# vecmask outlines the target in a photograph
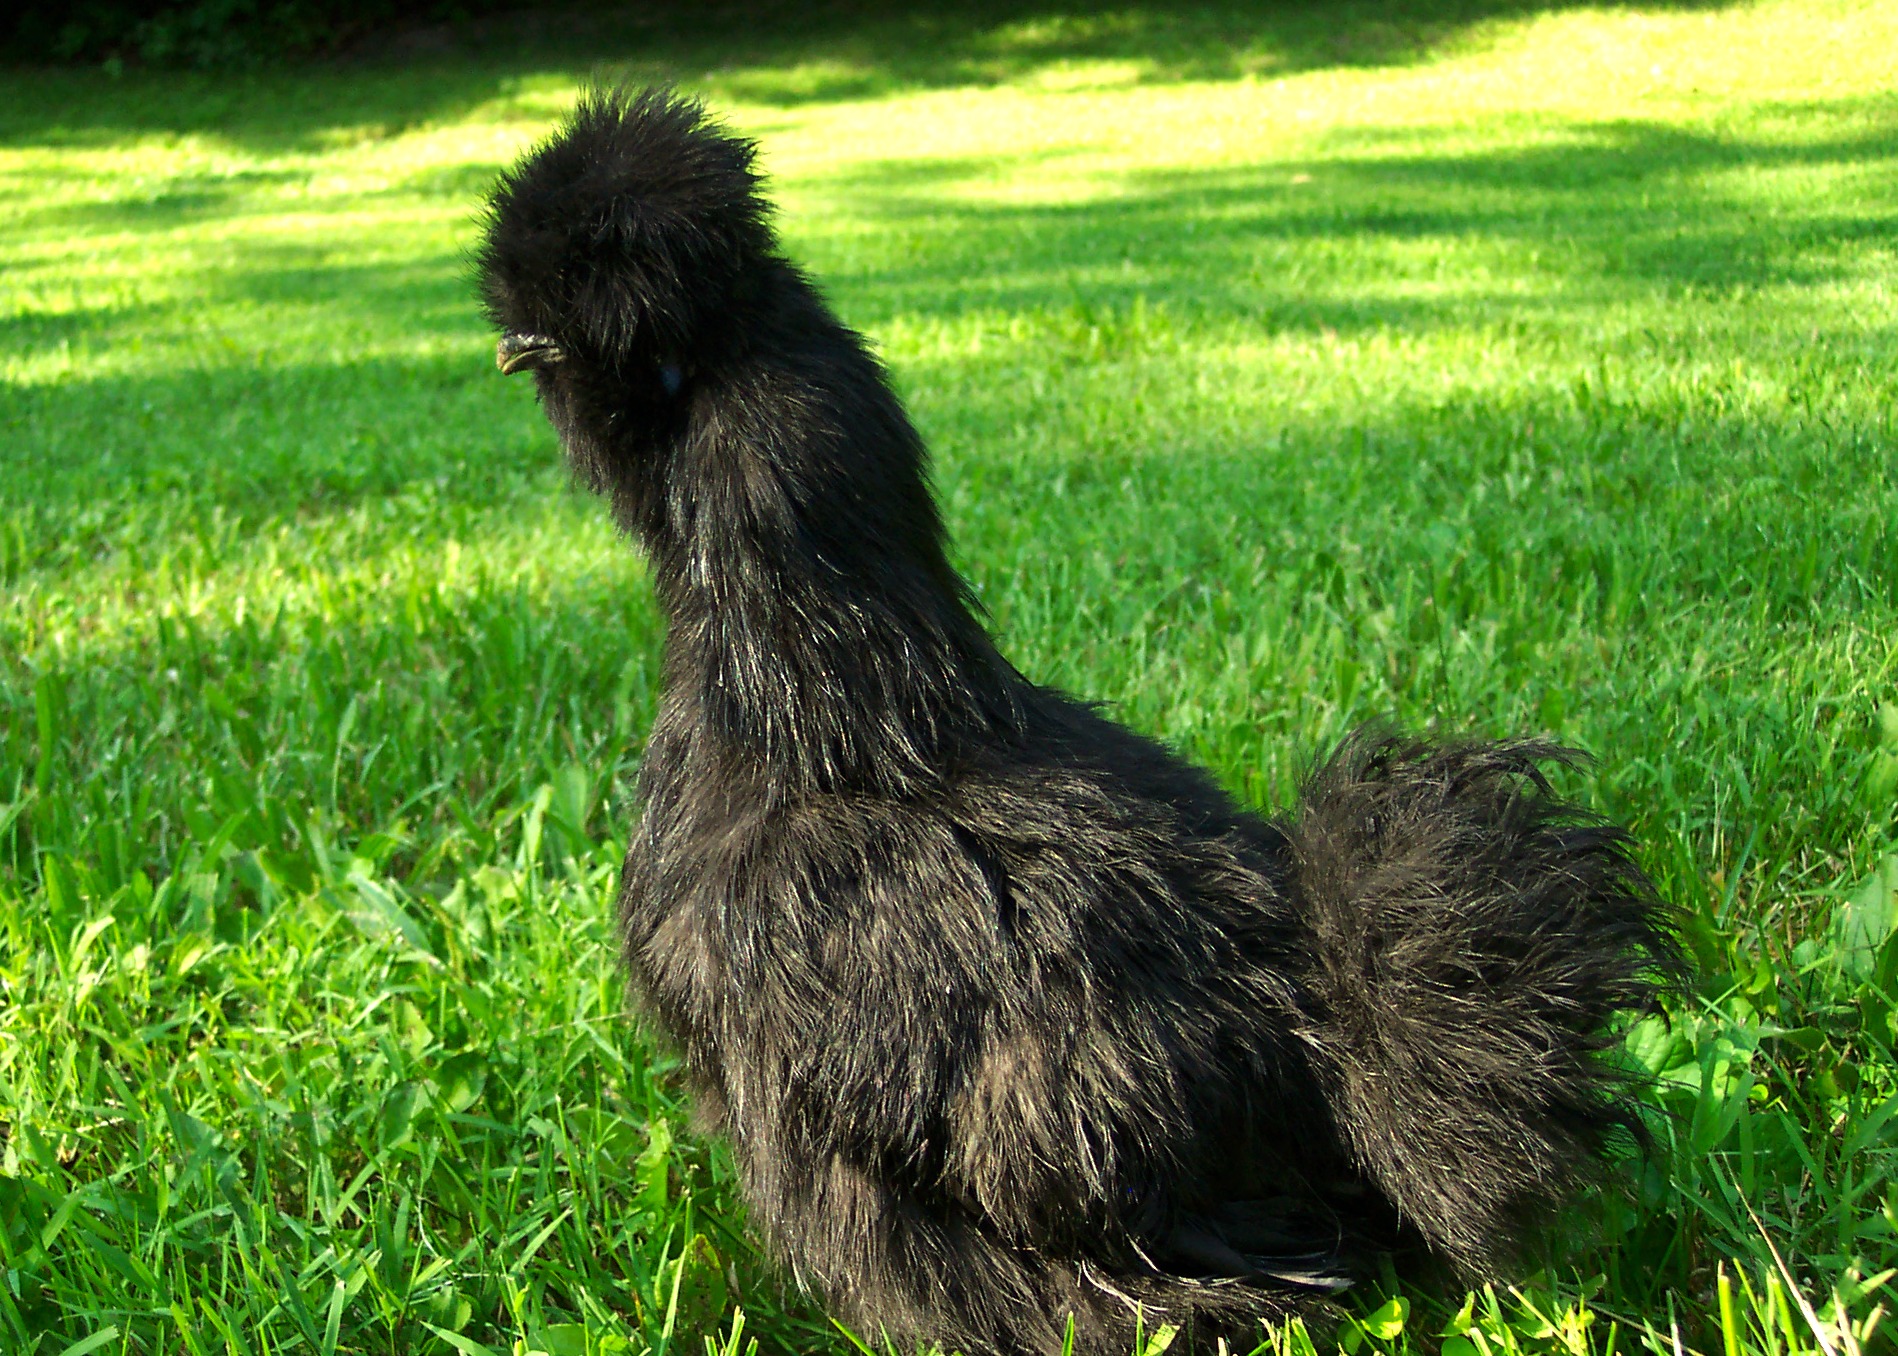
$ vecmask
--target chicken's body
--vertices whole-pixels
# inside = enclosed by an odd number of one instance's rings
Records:
[[[1614,1011],[1647,1002],[1675,955],[1662,910],[1615,832],[1552,800],[1535,766],[1564,752],[1533,744],[1431,748],[1377,735],[1352,740],[1311,780],[1297,814],[1280,824],[1252,815],[1176,754],[1019,675],[991,645],[946,557],[919,441],[873,358],[775,249],[744,143],[706,124],[695,104],[655,94],[595,96],[498,191],[482,268],[507,370],[530,365],[571,460],[645,547],[669,626],[664,698],[641,765],[642,812],[621,891],[626,956],[647,1012],[681,1049],[702,1109],[731,1139],[753,1217],[797,1274],[854,1325],[978,1354],[1057,1351],[1071,1315],[1080,1352],[1125,1352],[1137,1326],[1179,1325],[1188,1344],[1247,1343],[1261,1321],[1313,1305],[1401,1236],[1475,1272],[1499,1265],[1592,1169],[1605,1137],[1630,1118],[1594,1057]]]

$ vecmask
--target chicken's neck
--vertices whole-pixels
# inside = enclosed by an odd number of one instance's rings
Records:
[[[937,781],[978,744],[1015,737],[1033,692],[992,646],[945,554],[941,524],[926,485],[921,444],[879,369],[848,332],[837,327],[821,344],[775,346],[773,362],[747,365],[699,394],[689,435],[675,450],[644,534],[668,622],[667,723],[716,758],[737,758],[783,789],[913,791]]]

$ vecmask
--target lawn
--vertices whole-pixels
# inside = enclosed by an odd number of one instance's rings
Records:
[[[1598,756],[1566,789],[1633,826],[1649,869],[1685,913],[1701,976],[1669,1013],[1630,1027],[1625,1058],[1651,1072],[1656,1145],[1533,1277],[1484,1293],[1388,1277],[1337,1335],[1280,1334],[1278,1350],[1743,1353],[1891,1351],[1898,1242],[1898,518],[1893,411],[1898,399],[1898,10],[1877,0],[1604,4],[1382,0],[1093,10],[1077,2],[945,21],[848,8],[424,32],[375,57],[247,75],[0,71],[0,1349],[13,1354],[526,1353],[849,1351],[847,1340],[754,1253],[721,1148],[695,1136],[672,1067],[628,1015],[614,956],[612,899],[662,633],[638,558],[566,479],[528,388],[499,378],[467,281],[482,192],[594,76],[679,80],[761,141],[787,246],[883,353],[927,438],[959,558],[1016,664],[1176,743],[1259,806],[1282,806],[1316,751],[1367,718],[1490,736],[1547,731]]]

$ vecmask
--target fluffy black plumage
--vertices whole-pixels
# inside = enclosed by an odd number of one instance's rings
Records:
[[[480,264],[504,370],[530,369],[573,465],[644,547],[669,625],[664,695],[640,770],[643,814],[624,865],[624,953],[646,1011],[680,1047],[702,1112],[732,1140],[755,1225],[847,1322],[974,1353],[1053,1352],[1073,1314],[1081,1353],[1126,1352],[1136,1322],[1249,1345],[1259,1322],[1317,1306],[1380,1249],[1413,1242],[1475,1275],[1508,1266],[1633,1118],[1598,1056],[1612,1014],[1648,1004],[1679,960],[1666,915],[1617,830],[1554,798],[1538,766],[1575,757],[1547,743],[1429,745],[1378,732],[1354,737],[1314,774],[1289,819],[1260,819],[1167,749],[1018,674],[994,648],[947,557],[918,438],[874,358],[775,246],[749,145],[677,95],[595,93],[496,189]]]

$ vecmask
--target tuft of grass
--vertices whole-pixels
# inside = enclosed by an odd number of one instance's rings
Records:
[[[0,685],[0,1349],[25,1353],[742,1353],[849,1346],[753,1249],[720,1147],[693,1135],[674,1071],[623,1010],[610,906],[662,632],[636,559],[565,482],[528,392],[496,378],[465,278],[481,192],[594,75],[682,79],[763,140],[788,246],[882,349],[928,438],[960,556],[1016,662],[1173,741],[1261,807],[1283,806],[1315,751],[1367,717],[1490,735],[1548,732],[1600,758],[1580,792],[1634,828],[1701,961],[1697,992],[1627,1029],[1624,1059],[1648,1077],[1656,1149],[1537,1277],[1470,1295],[1389,1277],[1336,1333],[1270,1333],[1272,1352],[1799,1354],[1886,1350],[1898,1245],[1898,505],[1893,450],[1898,16],[1874,0],[1612,5],[1351,0],[1340,5],[977,11],[954,22],[825,7],[804,31],[776,9],[742,32],[656,19],[557,39],[474,28],[458,53],[231,78],[8,71],[0,83]]]

